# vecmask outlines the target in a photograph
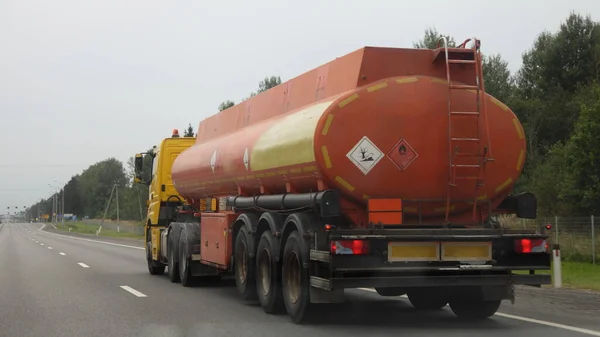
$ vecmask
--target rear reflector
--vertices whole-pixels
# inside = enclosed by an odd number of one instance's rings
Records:
[[[348,255],[363,255],[369,253],[369,242],[364,240],[343,240],[339,241],[331,241],[331,254]]]
[[[533,253],[548,252],[548,242],[543,239],[518,239],[514,241],[514,246],[515,252],[520,253]]]

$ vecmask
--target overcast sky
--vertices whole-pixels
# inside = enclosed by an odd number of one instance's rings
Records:
[[[592,15],[593,20],[600,20],[600,0],[493,1],[307,0],[232,1],[82,0],[0,0],[0,215],[10,206],[22,208],[50,195],[52,190],[48,185],[56,179],[61,185],[93,163],[112,157],[125,161],[136,152],[145,150],[169,135],[173,127],[182,130],[190,123],[196,128],[202,119],[215,113],[220,102],[229,99],[237,102],[257,87],[257,83],[267,75],[280,75],[284,81],[363,46],[412,47],[412,43],[422,37],[425,29],[431,26],[461,41],[472,35],[482,39],[482,52],[499,53],[509,62],[511,71],[517,70],[521,63],[521,54],[530,48],[537,35],[544,30],[555,31],[571,11]]]

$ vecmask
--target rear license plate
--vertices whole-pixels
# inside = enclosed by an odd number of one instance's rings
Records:
[[[435,261],[439,260],[439,243],[435,242],[390,242],[388,245],[388,261],[392,262],[409,261]]]
[[[442,244],[441,261],[488,261],[492,259],[492,242],[444,242]]]

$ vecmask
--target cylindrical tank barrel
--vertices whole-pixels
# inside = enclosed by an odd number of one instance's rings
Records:
[[[476,116],[465,114],[452,117],[452,135],[449,135],[448,86],[446,80],[424,76],[405,76],[386,79],[315,103],[279,116],[256,123],[204,142],[200,141],[182,153],[175,161],[172,172],[173,184],[184,197],[197,200],[209,196],[234,196],[241,192],[246,195],[297,193],[306,193],[329,189],[336,189],[343,198],[357,205],[366,205],[366,199],[374,197],[403,198],[405,214],[420,214],[425,217],[444,216],[447,189],[450,181],[449,143],[451,137],[472,140],[481,138],[480,142],[474,141],[461,143],[451,150],[462,153],[484,152],[494,160],[484,163],[480,187],[473,180],[461,180],[461,176],[478,176],[477,165],[483,164],[478,158],[464,158],[462,167],[456,167],[456,187],[452,187],[452,212],[456,214],[465,213],[472,209],[468,201],[477,199],[488,203],[493,207],[497,206],[508,193],[520,175],[525,158],[525,142],[523,129],[515,115],[508,107],[489,95],[480,97],[486,113]],[[465,112],[476,111],[476,91],[457,90],[451,96],[452,110]]]

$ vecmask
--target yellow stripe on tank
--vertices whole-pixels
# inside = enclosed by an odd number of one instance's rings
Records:
[[[356,93],[354,93],[354,94],[346,98],[340,102],[338,104],[339,107],[342,108],[350,103],[355,100],[359,98],[359,95]]]
[[[496,186],[495,192],[497,193],[501,191],[507,187],[512,183],[512,178],[508,178],[506,181],[497,187]]]
[[[321,148],[322,153],[326,168],[328,168],[328,169],[332,167],[331,159],[330,158],[327,147],[324,144]]]
[[[513,125],[515,126],[517,133],[519,137],[519,139],[524,139],[524,136],[523,131],[521,127],[520,122],[516,119],[518,118],[513,118]]]
[[[250,170],[255,171],[268,170],[276,168],[313,162],[315,161],[314,144],[314,137],[317,124],[325,110],[331,105],[331,101],[316,104],[284,117],[269,128],[261,135],[254,145],[250,155]]]
[[[494,97],[490,96],[489,97],[492,102],[503,110],[506,111],[510,110],[509,109],[506,105]]]
[[[523,163],[524,155],[524,150],[520,150],[520,152],[516,167],[516,170],[519,171],[521,170],[521,167]]]
[[[334,117],[334,115],[333,114],[329,114],[327,117],[325,124],[322,130],[322,135],[325,136],[326,136],[331,125],[332,121]]]
[[[406,78],[401,78],[396,80],[397,85],[398,84],[402,84],[416,82],[418,81],[418,78],[416,77],[410,77]]]
[[[355,187],[351,185],[351,184],[341,177],[340,176],[336,176],[335,179],[335,181],[339,183],[341,185],[347,189],[351,192],[354,191]]]
[[[388,86],[389,85],[385,82],[383,83],[378,84],[367,88],[367,92],[373,92],[384,88]]]

